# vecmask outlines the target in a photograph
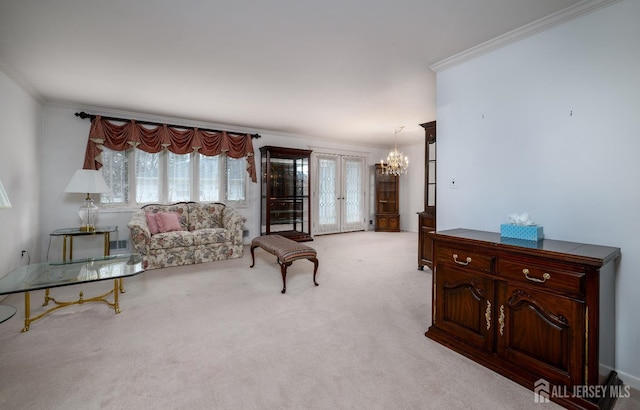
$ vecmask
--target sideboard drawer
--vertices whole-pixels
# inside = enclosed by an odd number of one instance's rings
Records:
[[[491,255],[465,250],[461,248],[448,247],[444,246],[438,246],[437,248],[435,257],[438,262],[456,266],[462,268],[490,273],[494,273],[494,265],[495,257]]]
[[[578,295],[584,295],[585,291],[585,277],[583,272],[573,272],[569,270],[564,270],[545,267],[521,260],[511,260],[507,258],[501,258],[498,262],[497,274],[506,279],[526,283],[533,286],[571,293]]]

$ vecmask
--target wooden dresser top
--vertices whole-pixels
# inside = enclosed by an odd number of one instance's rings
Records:
[[[474,246],[493,247],[497,251],[515,252],[533,256],[542,256],[599,267],[619,257],[621,248],[549,239],[543,239],[539,241],[532,241],[501,237],[499,233],[460,228],[428,233],[433,240],[447,240]]]

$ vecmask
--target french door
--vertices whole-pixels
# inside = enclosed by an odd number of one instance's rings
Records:
[[[315,159],[316,181],[315,198],[314,225],[313,234],[317,235],[362,230],[366,230],[365,205],[365,157],[331,154],[316,154]]]

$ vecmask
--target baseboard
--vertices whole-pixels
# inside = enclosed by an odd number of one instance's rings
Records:
[[[619,370],[616,370],[620,379],[622,380],[624,384],[629,386],[634,389],[640,391],[640,378],[629,374]]]

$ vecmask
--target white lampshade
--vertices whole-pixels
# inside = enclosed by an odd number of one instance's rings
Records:
[[[0,209],[11,208],[12,206],[6,193],[0,180]]]
[[[93,202],[90,196],[91,193],[106,193],[110,191],[100,171],[96,170],[78,169],[74,174],[72,178],[67,185],[64,192],[69,193],[86,193],[86,197],[84,203],[79,209],[78,214],[81,220],[80,230],[90,232],[95,230],[98,213],[98,209]]]
[[[83,193],[87,194],[96,193],[105,193],[110,192],[110,188],[107,185],[100,170],[79,169],[75,171],[73,176],[65,188],[64,192],[69,193]]]

